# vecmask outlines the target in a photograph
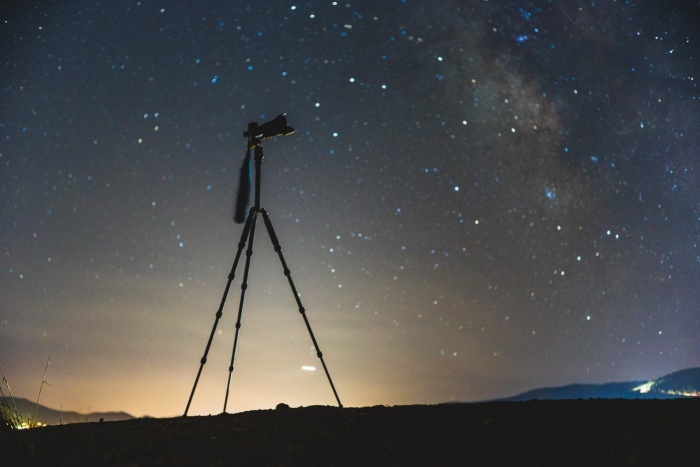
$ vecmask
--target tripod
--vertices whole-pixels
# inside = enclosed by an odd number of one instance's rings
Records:
[[[210,349],[230,289],[244,248],[248,244],[241,288],[241,292],[234,339],[223,411],[226,411],[238,340],[252,254],[257,218],[261,214],[274,248],[278,255],[285,275],[287,279],[305,324],[339,407],[343,408],[341,403],[306,314],[283,255],[282,250],[267,212],[260,205],[260,184],[263,155],[262,138],[277,136],[278,134],[254,134],[253,129],[261,129],[273,122],[269,122],[259,127],[254,123],[249,124],[249,131],[244,134],[248,139],[246,158],[249,162],[251,148],[254,148],[255,174],[255,201],[248,213],[233,264],[214,322],[185,411],[183,416],[187,416],[193,397]],[[279,134],[290,134],[294,130],[286,126],[291,132]],[[281,114],[277,119],[284,118]]]

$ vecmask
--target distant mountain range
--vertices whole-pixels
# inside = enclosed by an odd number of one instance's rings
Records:
[[[105,421],[116,421],[132,419],[135,417],[125,412],[95,412],[84,414],[72,411],[64,411],[52,409],[39,404],[37,407],[36,401],[32,401],[18,397],[11,398],[7,397],[4,399],[0,399],[0,403],[4,405],[7,404],[14,414],[15,408],[23,420],[27,420],[33,417],[34,422],[38,422],[48,425],[53,425],[77,423],[92,422],[98,422],[101,418]],[[36,415],[34,416],[36,408]]]
[[[601,384],[576,384],[563,386],[534,389],[511,397],[495,400],[495,402],[507,401],[589,399],[664,399],[700,397],[700,367],[677,371],[651,381],[640,381],[620,382]],[[49,408],[35,402],[19,397],[12,399],[8,397],[4,400],[0,399],[0,403],[9,405],[14,412],[13,402],[23,419],[30,419],[36,410],[34,421],[49,425],[65,424],[103,421],[118,421],[136,418],[125,412],[95,412],[84,414],[73,411],[63,411]]]
[[[497,400],[503,401],[555,400],[574,399],[663,399],[700,397],[700,368],[692,368],[674,372],[651,381],[642,381],[620,382],[601,384],[576,384],[563,386],[534,389],[514,396]]]

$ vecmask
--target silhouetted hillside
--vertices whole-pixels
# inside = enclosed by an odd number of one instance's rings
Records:
[[[6,402],[12,412],[15,410],[15,405],[23,420],[25,420],[33,417],[34,421],[48,425],[69,424],[74,423],[95,422],[101,419],[105,421],[117,421],[133,419],[133,416],[125,412],[96,412],[85,414],[72,411],[64,411],[52,409],[39,404],[37,408],[36,403],[23,398],[17,397],[11,399],[7,396],[6,400],[1,401],[4,405]],[[34,416],[36,408],[36,415]]]
[[[700,398],[679,400],[629,400],[611,399],[450,404],[427,406],[365,407],[361,408],[313,407],[262,410],[212,416],[141,419],[100,423],[82,423],[0,433],[0,449],[3,465],[40,466],[54,465],[145,466],[197,465],[320,466],[598,466],[654,466],[693,467],[698,465],[697,434],[700,430]]]
[[[700,397],[700,368],[692,368],[675,372],[650,381],[642,381],[620,382],[601,384],[576,384],[557,387],[540,388],[529,391],[507,398],[498,400],[505,401],[553,400],[578,399],[666,399],[696,397]]]
[[[700,397],[700,368],[692,368],[678,371],[657,379],[650,388],[650,393],[678,394],[686,396]]]

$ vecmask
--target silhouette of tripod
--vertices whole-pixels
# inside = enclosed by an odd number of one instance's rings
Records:
[[[249,181],[242,174],[249,169],[245,165],[249,164],[251,149],[254,149],[255,172],[255,201],[248,213],[233,264],[215,319],[183,417],[187,415],[212,343],[230,289],[244,248],[248,244],[241,288],[241,292],[234,339],[223,411],[226,412],[238,340],[252,254],[257,219],[261,214],[274,248],[278,255],[285,275],[287,279],[314,346],[316,350],[339,407],[343,408],[313,332],[283,255],[282,250],[267,212],[260,205],[260,182],[263,157],[262,140],[276,136],[292,134],[294,130],[286,125],[285,114],[281,114],[275,119],[262,125],[252,122],[248,126],[248,131],[243,134],[248,140],[246,156],[244,166],[241,170],[242,176],[238,204],[240,211],[241,201],[241,191],[247,193],[249,186]],[[245,211],[246,199],[242,205]]]

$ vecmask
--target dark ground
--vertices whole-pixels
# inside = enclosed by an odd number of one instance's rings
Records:
[[[594,465],[651,465],[700,466],[700,399],[654,400],[599,400],[504,402],[442,405],[350,408],[314,407],[280,410],[264,410],[214,416],[162,419],[138,419],[118,422],[86,423],[41,428],[0,434],[0,462],[4,465],[250,465],[461,465],[549,465],[553,466]]]

